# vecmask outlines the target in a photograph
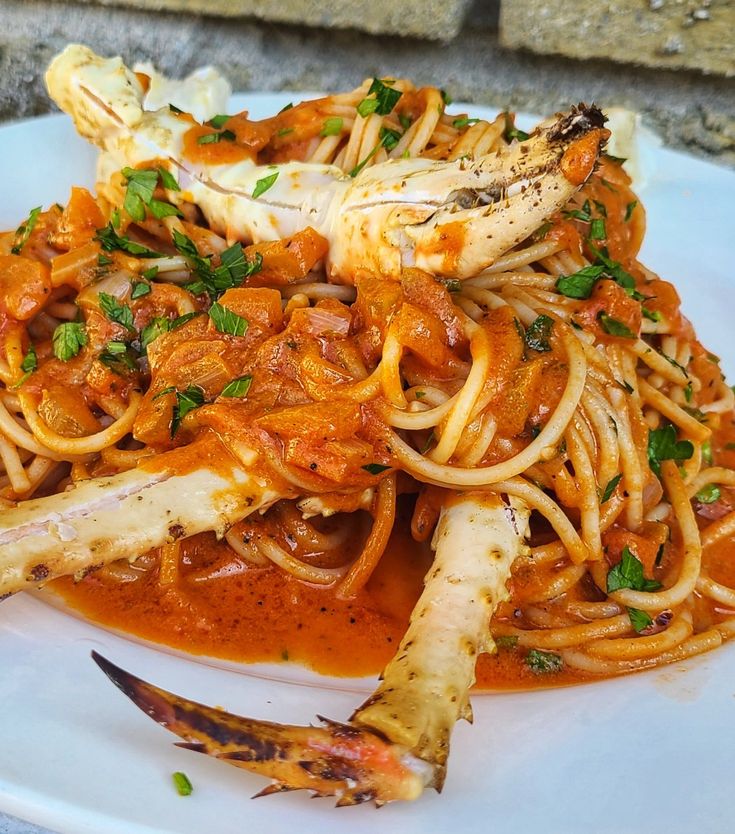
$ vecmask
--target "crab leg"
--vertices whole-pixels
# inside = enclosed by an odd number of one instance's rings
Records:
[[[73,118],[80,133],[102,148],[99,179],[104,183],[122,166],[149,163],[151,159],[165,159],[176,171],[183,191],[167,193],[170,201],[190,200],[198,205],[214,230],[254,242],[289,236],[310,225],[330,241],[328,268],[331,278],[349,281],[357,268],[369,268],[387,277],[398,277],[403,267],[417,266],[439,276],[465,278],[486,267],[536,229],[548,217],[561,208],[590,175],[609,132],[603,128],[604,116],[597,108],[580,105],[548,125],[538,127],[526,140],[484,157],[447,162],[420,158],[391,160],[365,168],[352,178],[333,165],[290,162],[265,169],[248,158],[230,164],[194,163],[184,155],[184,136],[192,123],[165,107],[157,111],[144,111],[144,92],[136,77],[119,58],[104,60],[85,47],[73,44],[53,60],[45,77],[51,97]],[[277,174],[264,196],[252,197],[259,179]]]
[[[143,711],[186,741],[181,746],[208,754],[275,780],[261,794],[304,788],[321,795],[337,795],[339,805],[352,805],[372,798],[376,803],[417,798],[425,787],[443,788],[451,728],[459,717],[472,718],[468,693],[474,679],[477,654],[495,648],[489,632],[489,621],[498,603],[507,598],[506,583],[512,562],[523,548],[528,531],[529,510],[521,501],[492,494],[467,493],[449,499],[441,514],[434,538],[435,560],[396,656],[387,666],[376,692],[352,715],[348,725],[322,719],[323,727],[283,725],[237,716],[181,698],[143,681],[96,655],[95,660],[112,680]]]
[[[133,560],[150,549],[199,532],[213,530],[221,535],[230,525],[281,497],[264,482],[248,473],[232,459],[220,442],[209,437],[183,450],[175,450],[158,457],[154,466],[144,466],[113,476],[83,481],[68,491],[52,496],[24,501],[0,514],[0,598],[63,575],[80,574],[122,558]]]

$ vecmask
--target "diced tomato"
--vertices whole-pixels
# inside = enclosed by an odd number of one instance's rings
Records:
[[[451,360],[451,354],[446,345],[446,330],[442,322],[437,316],[410,303],[405,302],[402,306],[397,318],[399,340],[404,347],[410,350],[432,368],[442,368]]]
[[[267,284],[287,285],[295,280],[304,278],[326,254],[328,249],[328,242],[310,226],[289,238],[255,244],[245,248],[246,258],[252,262],[258,254],[263,258],[262,270],[248,279],[248,286],[259,286]]]
[[[29,320],[41,310],[51,290],[51,285],[48,268],[39,262],[17,255],[0,255],[0,309],[12,318],[21,321]]]
[[[380,278],[367,271],[359,271],[355,277],[355,285],[357,292],[356,300],[352,308],[355,314],[355,323],[361,348],[368,362],[376,360],[380,355],[388,324],[400,307],[403,300],[403,292],[398,282],[390,282]]]
[[[628,547],[631,553],[643,564],[644,574],[647,578],[652,578],[656,561],[660,547],[667,541],[668,529],[666,525],[655,522],[644,522],[640,534],[636,534],[618,525],[614,525],[602,535],[605,557],[610,567],[621,561],[623,548]]]
[[[50,237],[50,241],[55,247],[68,251],[82,246],[92,240],[96,231],[105,225],[103,214],[95,199],[86,188],[78,187],[72,187],[71,197],[62,214],[55,232]]]
[[[520,434],[525,430],[532,407],[537,398],[545,363],[542,359],[538,359],[524,363],[512,372],[509,381],[498,400],[493,401],[490,408],[497,417],[499,434],[504,437],[514,437]]]
[[[340,440],[354,437],[361,427],[362,421],[359,404],[345,400],[336,400],[332,402],[319,402],[288,408],[259,417],[256,422],[258,426],[283,438],[298,438],[315,443],[323,443],[333,440]]]
[[[598,341],[607,342],[632,341],[629,337],[613,335],[604,329],[600,317],[605,315],[622,325],[635,336],[639,336],[642,316],[640,303],[628,295],[623,287],[611,280],[602,280],[597,282],[590,298],[584,305],[581,311],[575,314],[575,320],[587,330],[592,331]],[[608,324],[608,330],[613,325]]]
[[[407,268],[402,271],[401,278],[401,286],[407,300],[438,317],[444,325],[446,332],[446,342],[450,347],[454,347],[464,340],[462,325],[457,309],[445,285],[433,276],[421,270],[413,268]]]
[[[262,334],[274,334],[281,331],[283,327],[283,319],[280,294],[276,289],[247,287],[229,289],[219,299],[220,304],[248,321],[250,326],[258,328]]]

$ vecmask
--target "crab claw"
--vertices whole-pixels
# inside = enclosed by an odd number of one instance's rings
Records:
[[[396,656],[385,668],[378,688],[345,724],[320,718],[324,727],[284,725],[241,717],[185,699],[143,681],[94,653],[93,657],[110,679],[146,714],[185,740],[183,747],[207,754],[275,780],[260,795],[299,788],[338,798],[338,805],[356,804],[370,799],[378,803],[416,799],[426,787],[443,788],[452,727],[460,717],[470,719],[469,689],[474,681],[477,653],[493,649],[488,623],[498,603],[509,596],[506,585],[513,559],[524,549],[530,511],[520,500],[481,493],[468,493],[448,500],[437,525],[433,543],[437,555]]]
[[[545,219],[560,209],[590,175],[609,132],[603,128],[604,117],[598,108],[580,105],[550,124],[539,126],[528,138],[492,154],[473,159],[439,161],[422,158],[393,159],[346,174],[335,165],[294,162],[263,168],[249,152],[235,162],[206,163],[186,157],[185,136],[192,126],[191,117],[164,107],[156,111],[144,111],[144,91],[135,74],[118,59],[103,59],[84,46],[72,45],[54,59],[45,77],[51,97],[73,118],[79,132],[106,151],[100,159],[99,180],[105,184],[118,169],[164,159],[177,175],[182,190],[167,193],[170,202],[190,201],[197,204],[214,230],[255,243],[290,236],[310,225],[330,242],[327,270],[334,280],[350,281],[358,268],[367,268],[387,277],[399,278],[402,268],[416,266],[441,277],[466,278],[487,267],[510,248],[529,236]],[[257,184],[266,176],[272,182],[263,194]]]
[[[298,727],[241,717],[182,698],[148,683],[123,670],[93,651],[91,656],[113,683],[150,717],[185,740],[179,746],[216,757],[229,763],[274,779],[274,783],[262,790],[258,796],[294,789],[308,789],[319,795],[338,796],[338,805],[354,805],[371,799],[380,804],[390,801],[415,799],[422,792],[429,769],[424,763],[372,732],[321,718],[324,727]]]
[[[331,242],[330,265],[335,274],[346,273],[358,246],[362,264],[380,273],[398,276],[402,267],[415,266],[435,275],[461,279],[477,274],[518,243],[530,236],[547,218],[562,208],[589,176],[610,133],[604,128],[605,117],[598,108],[581,104],[548,125],[540,126],[525,140],[500,151],[474,160],[467,159],[445,162],[422,159],[393,160],[364,170],[332,210],[332,226],[325,234]]]

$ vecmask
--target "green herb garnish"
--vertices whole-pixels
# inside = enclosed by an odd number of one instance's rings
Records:
[[[266,177],[257,180],[252,195],[253,198],[257,198],[270,189],[274,185],[280,173],[277,171]]]
[[[357,112],[364,118],[373,113],[384,116],[389,114],[393,109],[402,95],[401,91],[389,86],[379,79],[374,78],[372,83],[368,91],[368,97],[362,100],[357,106]],[[375,95],[374,99],[369,97]]]
[[[369,473],[373,475],[377,475],[391,468],[390,466],[377,463],[372,463],[361,466],[361,468]]]
[[[530,670],[536,674],[542,674],[557,673],[561,671],[563,667],[563,662],[561,656],[557,653],[531,649],[526,656],[525,661]]]
[[[670,424],[662,428],[649,431],[647,451],[650,469],[660,476],[660,462],[667,460],[673,460],[678,462],[690,459],[694,451],[693,444],[687,440],[677,440],[677,433],[673,425]]]
[[[660,582],[645,578],[642,562],[630,551],[629,547],[625,546],[622,551],[621,560],[609,570],[607,578],[607,592],[611,593],[623,589],[629,589],[650,592],[658,590],[661,586]]]
[[[596,315],[604,332],[615,337],[635,339],[636,335],[630,330],[626,324],[610,316],[602,310]]]
[[[653,624],[653,620],[647,612],[633,608],[627,608],[627,610],[631,624],[636,632],[640,634]]]
[[[622,473],[620,473],[610,480],[606,486],[603,492],[600,500],[600,504],[606,503],[612,496],[617,486],[620,482],[623,476]]]
[[[708,484],[698,491],[695,496],[696,500],[704,504],[710,504],[719,500],[721,496],[721,490],[716,484]]]
[[[101,310],[110,321],[120,324],[128,330],[134,332],[133,315],[131,310],[127,305],[121,304],[114,296],[104,292],[100,292],[98,296]]]
[[[86,331],[84,324],[75,322],[67,322],[57,326],[52,337],[54,355],[62,361],[67,361],[77,355],[82,347],[86,346],[88,341]]]
[[[135,257],[160,258],[165,256],[129,239],[128,237],[119,235],[115,230],[113,223],[111,221],[107,226],[102,229],[98,229],[95,234],[95,239],[99,241],[103,249],[107,251],[111,251],[118,250],[123,251]]]
[[[548,316],[541,314],[530,324],[525,333],[525,342],[528,348],[541,352],[547,352],[551,350],[551,346],[549,341],[553,327],[554,321]]]
[[[42,205],[32,209],[27,220],[17,228],[13,245],[10,252],[15,255],[19,255],[29,238],[38,221],[39,216],[42,210]]]
[[[252,380],[252,375],[245,375],[234,379],[227,383],[221,392],[221,396],[226,397],[237,397],[241,398],[246,396],[251,386]]]
[[[209,316],[218,332],[238,336],[243,336],[247,331],[249,325],[248,320],[240,316],[229,309],[216,302],[209,308]]]
[[[592,265],[583,268],[577,272],[570,275],[560,277],[556,283],[556,289],[564,296],[577,299],[585,299],[589,298],[597,281],[605,271],[605,267],[601,265]]]
[[[343,126],[343,117],[330,117],[325,120],[319,135],[323,137],[339,135],[341,133]]]
[[[189,796],[193,791],[193,787],[188,777],[182,772],[174,772],[172,776],[175,788],[180,796]]]

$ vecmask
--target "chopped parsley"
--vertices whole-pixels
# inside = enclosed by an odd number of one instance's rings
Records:
[[[325,120],[319,135],[323,137],[339,135],[343,128],[343,117],[330,117]]]
[[[85,327],[82,323],[72,322],[67,322],[56,326],[52,339],[54,356],[62,361],[68,361],[79,353],[82,347],[86,346],[88,340]]]
[[[10,252],[15,255],[19,255],[29,239],[32,232],[37,224],[42,209],[41,205],[32,209],[27,220],[17,228],[13,245]]]
[[[600,218],[595,218],[591,220],[588,236],[588,240],[604,240],[607,236],[604,219]]]
[[[721,490],[716,484],[707,484],[695,494],[696,500],[703,504],[710,504],[719,500],[721,496]]]
[[[222,333],[238,336],[243,336],[247,331],[249,325],[248,320],[240,316],[229,309],[216,302],[209,308],[209,316],[217,330]]]
[[[166,169],[159,166],[157,169],[162,185],[166,189],[172,191],[181,191],[180,187],[174,176]]]
[[[514,119],[509,112],[504,113],[505,122],[504,137],[506,142],[510,142],[514,140],[523,141],[529,139],[529,134],[517,128],[514,123]]]
[[[634,211],[638,204],[639,203],[635,200],[627,204],[624,219],[625,222],[628,222],[631,218]]]
[[[252,381],[252,375],[245,375],[234,379],[227,383],[221,392],[221,396],[226,397],[245,397],[250,389]]]
[[[175,788],[180,796],[189,796],[193,791],[193,787],[188,777],[182,772],[174,772],[172,776]]]
[[[277,171],[266,177],[257,180],[252,195],[253,199],[257,198],[270,189],[275,183],[280,173]]]
[[[178,391],[175,387],[171,386],[163,389],[154,396],[154,400],[169,394],[175,394],[175,401],[170,429],[170,436],[173,438],[176,434],[184,417],[191,411],[203,405],[205,401],[203,389],[197,385],[190,385],[183,391]]]
[[[453,99],[451,97],[444,89],[440,89],[440,95],[442,99],[444,106],[449,106],[453,103]]]
[[[627,608],[627,610],[631,624],[636,632],[640,634],[653,624],[653,620],[647,612],[633,608]]]
[[[626,324],[610,316],[605,311],[599,311],[597,317],[604,332],[612,336],[622,338],[634,339],[637,337]]]
[[[621,472],[609,481],[604,490],[600,499],[600,504],[606,503],[612,496],[623,476]]]
[[[37,355],[34,344],[30,344],[28,350],[21,363],[20,368],[24,373],[17,382],[10,386],[11,389],[19,388],[31,375],[37,369],[38,365]]]
[[[107,226],[102,229],[98,229],[95,234],[95,239],[99,241],[103,249],[107,251],[111,251],[118,250],[123,251],[135,257],[160,258],[165,255],[154,251],[143,245],[131,240],[126,236],[119,235],[115,230],[114,222],[112,220]]]
[[[589,298],[597,281],[605,271],[604,265],[591,265],[584,268],[575,273],[566,276],[562,276],[557,280],[556,285],[557,290],[563,295],[570,298],[579,299],[585,299]]]
[[[713,462],[713,458],[711,446],[711,440],[707,439],[701,446],[701,453],[703,462],[707,465],[712,465]],[[726,444],[725,449],[731,448],[731,444]]]
[[[660,322],[663,317],[661,312],[656,310],[651,310],[647,308],[642,306],[641,310],[643,317],[651,321],[656,322]]]
[[[576,219],[582,222],[588,223],[592,220],[591,213],[591,207],[589,199],[585,201],[581,209],[571,209],[562,211],[563,216],[568,219]]]
[[[525,342],[528,348],[541,352],[547,352],[551,350],[551,346],[549,341],[553,327],[554,321],[548,316],[541,314],[530,325],[525,333]]]
[[[387,151],[391,151],[398,143],[401,137],[400,132],[386,127],[381,127],[380,129],[379,136],[381,143]]]
[[[390,466],[377,463],[371,463],[362,466],[361,468],[366,471],[372,475],[378,475],[387,470],[391,468]]]
[[[460,128],[469,126],[477,123],[481,120],[479,118],[459,117],[454,119],[452,123],[455,128]]]
[[[211,262],[212,255],[201,256],[191,238],[174,229],[173,234],[173,243],[178,252],[186,257],[195,273],[197,280],[185,286],[193,294],[207,293],[214,300],[225,291],[242,283],[245,278],[262,270],[262,256],[258,252],[253,261],[248,261],[245,257],[241,244],[235,243],[220,254],[221,265],[213,269]]]
[[[607,577],[607,594],[623,589],[649,592],[658,590],[661,586],[660,582],[645,578],[643,564],[631,551],[627,545],[622,550],[621,560],[609,570]]]
[[[677,432],[673,425],[669,424],[661,429],[649,430],[647,451],[649,464],[652,471],[660,476],[660,462],[667,460],[672,460],[678,462],[688,460],[692,457],[694,450],[693,444],[687,440],[677,440]]]
[[[99,254],[97,260],[98,266],[105,266],[109,265],[113,263],[113,259],[103,254]]]
[[[146,350],[151,343],[164,333],[170,331],[170,321],[164,317],[155,317],[141,330],[140,339],[141,349]]]
[[[197,143],[201,145],[218,143],[222,141],[228,141],[233,142],[237,139],[235,133],[230,130],[225,130],[221,131],[202,135],[197,138]]]
[[[525,661],[530,670],[536,674],[542,674],[557,673],[561,671],[563,667],[563,661],[560,655],[557,653],[531,649],[526,656]]]
[[[229,119],[232,118],[226,114],[219,114],[211,118],[211,119],[206,123],[217,130],[221,130]]]
[[[168,106],[170,111],[178,115],[178,114],[182,114],[185,112],[173,104],[169,102]]]
[[[131,300],[135,300],[151,293],[151,285],[146,281],[141,281],[132,283]]]
[[[139,170],[126,167],[122,169],[122,173],[128,183],[124,200],[123,207],[132,219],[138,222],[145,221],[146,207],[151,201],[158,182],[158,172],[154,170]]]
[[[111,369],[115,373],[122,374],[126,371],[137,371],[136,356],[125,342],[117,341],[109,341],[99,356],[99,361]]]
[[[132,311],[129,306],[120,303],[114,296],[104,292],[99,292],[99,298],[100,308],[108,319],[113,322],[117,323],[129,330],[135,332],[135,328],[133,322],[133,316]]]
[[[513,649],[517,646],[519,638],[515,635],[501,635],[492,639],[498,649]]]
[[[366,118],[373,113],[384,116],[389,114],[393,109],[402,95],[401,91],[394,88],[377,78],[373,78],[372,83],[368,91],[368,96],[357,105],[357,111],[362,118]],[[369,97],[374,95],[374,99]]]

